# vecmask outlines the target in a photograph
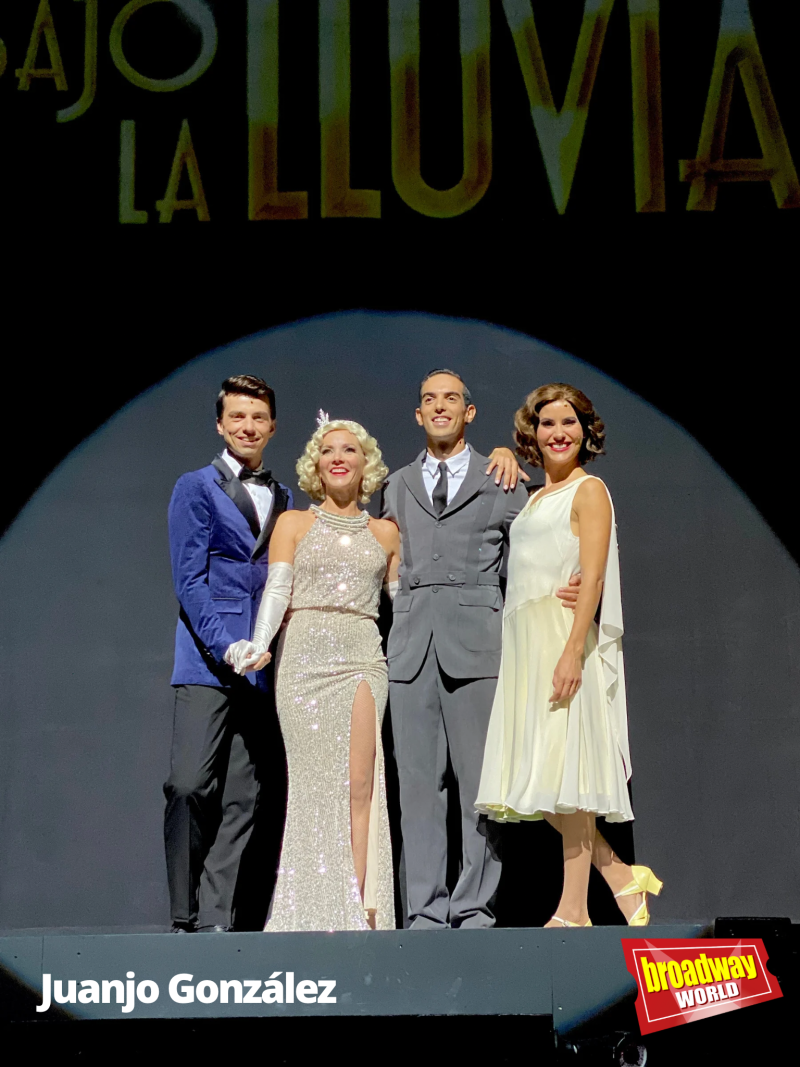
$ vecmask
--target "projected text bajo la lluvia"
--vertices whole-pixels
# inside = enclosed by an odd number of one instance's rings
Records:
[[[424,179],[420,132],[425,102],[420,83],[420,0],[387,0],[392,181],[397,194],[414,211],[432,218],[452,218],[473,209],[491,186],[493,165],[492,81],[490,0],[459,0],[462,95],[462,177],[451,189],[437,189]],[[800,207],[800,183],[751,17],[749,0],[723,0],[717,49],[695,159],[678,161],[681,180],[689,184],[687,207],[690,211],[714,211],[721,183],[769,182],[779,209]],[[610,16],[617,0],[587,0],[564,102],[557,108],[530,0],[502,0],[502,8],[526,89],[532,123],[556,209],[562,215],[569,206]],[[249,217],[252,221],[308,219],[308,192],[279,189],[279,0],[247,0],[247,77]],[[321,189],[319,211],[323,218],[381,218],[382,190],[351,188],[351,13],[349,0],[319,0],[319,68]],[[633,164],[636,210],[641,213],[666,211],[666,167],[662,115],[660,0],[627,0],[632,64]],[[214,213],[203,184],[202,165],[191,137],[191,114],[182,123],[172,164],[165,160],[166,192],[152,212],[136,204],[136,119],[121,120],[119,218],[122,223],[172,222],[177,211],[192,212],[200,222],[210,222]],[[142,9],[165,0],[132,0],[119,6],[108,41],[111,58],[123,77],[144,92],[180,92],[213,71],[219,34],[212,9],[201,0],[172,0],[197,27],[203,40],[198,58],[184,73],[168,79],[152,78],[135,69],[124,51],[124,31]],[[58,93],[67,93],[77,75],[65,68],[53,7],[62,0],[31,0],[32,26],[21,66],[15,68],[19,91],[29,91],[35,82],[50,81]],[[75,122],[90,110],[98,93],[98,0],[83,0],[85,31],[82,94],[56,114],[59,122]],[[749,160],[724,157],[734,82],[740,77],[763,155]],[[24,48],[24,42],[0,43],[0,76],[8,64],[8,48]],[[75,4],[58,12],[59,20],[75,19]],[[192,196],[179,196],[179,187],[188,179]]]

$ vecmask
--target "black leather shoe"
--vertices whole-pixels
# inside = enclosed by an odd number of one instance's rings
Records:
[[[184,934],[194,932],[194,928],[180,924],[174,923],[173,922],[170,932],[178,934]]]
[[[217,925],[213,926],[197,927],[197,932],[204,933],[217,933],[232,932],[231,928],[223,925]]]

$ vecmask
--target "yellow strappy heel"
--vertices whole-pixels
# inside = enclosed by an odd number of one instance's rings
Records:
[[[656,877],[650,868],[643,866],[633,865],[631,869],[633,873],[633,880],[619,892],[614,894],[615,898],[643,893],[643,901],[632,917],[628,921],[628,926],[647,926],[651,920],[647,902],[647,894],[659,895],[664,883]]]
[[[554,920],[560,923],[564,928],[587,928],[592,926],[592,923],[590,919],[584,924],[580,924],[565,920],[554,914],[551,921]]]

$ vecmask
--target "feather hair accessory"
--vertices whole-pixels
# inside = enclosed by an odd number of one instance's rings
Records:
[[[318,412],[317,423],[317,428],[320,429],[331,421],[329,414],[321,409],[320,408]]]

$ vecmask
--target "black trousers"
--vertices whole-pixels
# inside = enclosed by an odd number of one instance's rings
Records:
[[[194,685],[176,686],[170,775],[164,786],[166,805],[164,831],[172,923],[190,927],[235,926],[238,883],[243,857],[253,831],[259,801],[260,787],[259,753],[263,748],[263,725],[271,703],[265,694],[243,680],[239,687],[227,689]]]

